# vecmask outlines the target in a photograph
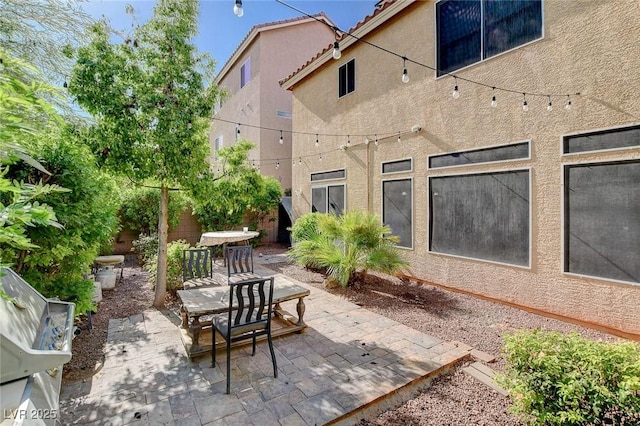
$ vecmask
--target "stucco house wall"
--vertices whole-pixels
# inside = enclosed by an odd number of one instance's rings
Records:
[[[284,191],[291,188],[291,129],[292,95],[278,84],[279,80],[292,72],[331,42],[335,36],[327,25],[315,19],[304,17],[254,26],[222,68],[215,82],[230,94],[215,115],[209,137],[213,159],[212,163],[215,168],[215,139],[222,137],[223,146],[233,146],[238,138],[247,139],[257,146],[249,153],[249,161],[257,166],[261,173],[278,179]],[[265,223],[268,234],[264,242],[273,242],[277,240],[278,221]],[[241,66],[250,61],[250,80],[244,87],[240,87]],[[284,144],[279,144],[280,133],[271,129],[282,130]],[[321,14],[316,18],[329,22],[327,17]]]
[[[632,281],[604,279],[564,272],[564,193],[563,166],[571,164],[640,159],[640,141],[633,147],[567,155],[562,153],[562,136],[640,124],[640,105],[635,88],[639,79],[640,3],[621,0],[602,2],[570,0],[544,0],[543,5],[543,38],[452,73],[458,76],[459,99],[452,98],[453,76],[436,77],[434,71],[408,62],[409,84],[401,83],[403,60],[364,43],[343,38],[341,60],[331,60],[329,51],[280,83],[293,92],[293,158],[302,157],[304,166],[292,169],[294,216],[311,212],[311,173],[346,168],[346,209],[368,209],[381,215],[382,186],[381,163],[394,160],[413,159],[413,170],[392,176],[413,179],[413,242],[404,253],[412,266],[406,274],[414,278],[627,335],[640,336],[640,284]],[[530,186],[530,258],[528,266],[516,266],[438,253],[429,251],[429,178],[433,177],[516,170],[528,170]],[[434,1],[391,1],[351,30],[369,42],[434,68],[436,54]],[[530,156],[522,159],[435,169],[428,168],[429,156],[511,144],[529,140]],[[356,91],[338,99],[338,68],[352,58],[356,59]],[[349,137],[351,146],[345,151],[337,148],[347,142],[345,136],[322,136],[316,148],[307,136],[295,132],[346,135],[389,136],[365,145],[363,136]],[[523,93],[553,94],[553,111],[547,111],[548,97],[528,96],[529,112],[522,109]],[[566,95],[579,92],[580,96],[571,96],[572,110],[565,109]],[[489,103],[495,93],[498,105],[493,109]],[[414,124],[422,127],[418,133],[409,131]],[[400,144],[394,132],[402,132]],[[513,91],[493,90],[493,86]]]

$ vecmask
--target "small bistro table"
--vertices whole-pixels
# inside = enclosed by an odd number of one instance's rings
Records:
[[[201,321],[200,317],[223,313],[228,311],[228,299],[230,290],[228,286],[217,286],[204,288],[184,290],[178,290],[177,294],[181,301],[182,333],[182,338],[187,354],[191,360],[195,356],[210,353],[212,346],[211,334],[213,330],[210,326],[211,321]],[[276,275],[274,282],[273,302],[274,306],[274,317],[272,321],[272,336],[275,337],[296,332],[302,332],[306,326],[303,319],[305,308],[303,299],[310,294],[309,290],[288,280],[280,275]],[[281,308],[280,303],[298,299],[296,306],[297,318]],[[223,339],[219,339],[221,349],[225,344]]]

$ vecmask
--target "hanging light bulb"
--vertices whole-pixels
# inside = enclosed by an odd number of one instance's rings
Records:
[[[527,112],[529,109],[528,104],[526,99],[526,95],[527,94],[523,93],[523,101],[522,108],[524,112]]]
[[[377,135],[374,135],[375,139],[374,143],[377,147],[379,145],[379,141],[378,140]]]
[[[406,84],[407,83],[409,82],[409,78],[408,73],[406,66],[406,57],[403,57],[403,65],[402,82]]]
[[[553,110],[552,101],[551,102],[551,98],[549,95],[548,100],[547,111],[549,111],[549,112]]]
[[[242,17],[244,13],[242,4],[242,0],[235,0],[234,6],[233,10],[235,15],[238,17]]]
[[[298,164],[301,165],[302,165],[302,161],[301,157],[299,157],[299,161]]]
[[[497,102],[495,94],[495,86],[493,89],[492,95],[491,106],[492,108],[496,108],[497,106]]]
[[[460,95],[459,92],[457,83],[457,79],[454,75],[455,83],[454,88],[452,92],[452,96],[454,99],[458,99]]]
[[[282,144],[280,145],[284,144],[283,135],[283,133],[281,129],[280,132],[279,144]]]
[[[295,159],[292,159],[292,166],[295,166],[296,164]]]
[[[397,139],[398,143],[399,143],[403,142],[401,140],[401,136],[399,131],[398,133],[398,137]]]
[[[351,146],[350,145],[350,137],[348,134],[347,147]]]
[[[565,109],[568,111],[570,111],[572,107],[572,103],[570,97],[570,95],[567,95],[567,100],[565,104]]]
[[[318,147],[319,145],[318,134],[316,134],[315,146]]]
[[[279,160],[277,160],[276,163],[275,168],[278,169],[279,169],[280,165]]]
[[[319,154],[319,161],[322,162],[322,154]]]
[[[339,42],[336,40],[334,43],[333,47],[333,51],[332,55],[335,60],[336,60],[340,59],[341,55],[340,47],[339,46]]]

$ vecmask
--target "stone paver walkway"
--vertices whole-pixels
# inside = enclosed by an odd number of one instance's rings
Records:
[[[470,354],[468,349],[424,334],[316,288],[298,282],[312,291],[306,299],[305,323],[309,326],[304,333],[273,339],[280,376],[275,380],[266,342],[259,344],[256,355],[251,357],[251,345],[232,350],[231,395],[225,394],[225,354],[220,351],[217,368],[211,368],[209,355],[189,362],[180,337],[179,320],[174,314],[150,309],[139,315],[110,321],[104,366],[90,381],[63,386],[60,398],[62,424],[134,425],[299,425],[352,424],[365,415],[375,414],[407,397],[418,387],[425,386],[429,379]],[[257,265],[256,272],[274,275],[272,270],[261,270]],[[295,312],[295,305],[284,307]]]

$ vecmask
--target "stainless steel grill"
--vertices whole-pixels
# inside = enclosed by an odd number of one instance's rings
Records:
[[[45,298],[12,270],[8,269],[0,269],[0,281],[10,300],[0,298],[0,403],[3,416],[1,425],[59,425],[59,396],[63,365],[71,359],[71,347],[73,335],[74,304]]]

